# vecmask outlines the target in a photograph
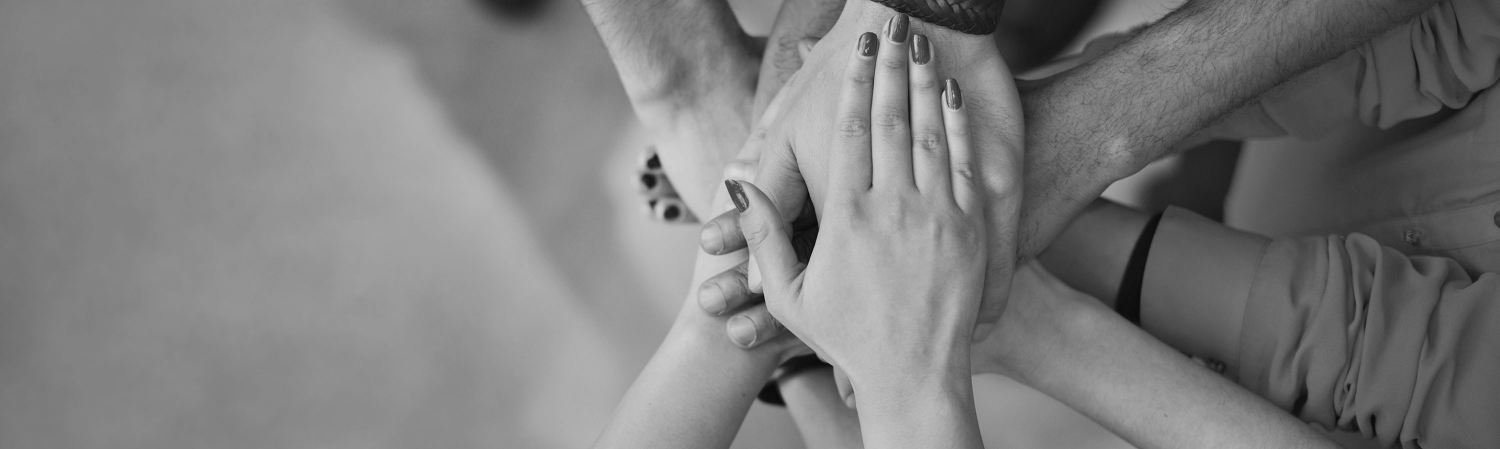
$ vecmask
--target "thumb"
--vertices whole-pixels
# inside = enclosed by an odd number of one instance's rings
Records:
[[[740,215],[740,226],[754,261],[759,267],[761,281],[771,292],[786,292],[784,288],[792,283],[800,270],[799,263],[784,221],[770,199],[754,185],[745,181],[725,180],[726,187]]]

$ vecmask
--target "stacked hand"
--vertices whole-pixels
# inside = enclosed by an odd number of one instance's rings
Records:
[[[926,36],[916,35],[907,45],[882,47],[874,33],[865,33],[849,51],[837,113],[839,128],[831,146],[818,245],[805,267],[800,263],[782,218],[771,199],[749,182],[727,181],[738,210],[740,223],[759,268],[769,311],[824,358],[846,369],[856,390],[887,387],[901,388],[947,376],[969,376],[968,348],[983,286],[987,251],[984,209],[964,104],[956,80],[941,83]],[[898,17],[893,27],[904,26]]]
[[[983,161],[974,172],[986,202],[988,259],[986,277],[976,333],[983,336],[1003,311],[1015,258],[1014,239],[1021,196],[1018,173],[1021,163],[1022,129],[1019,100],[1006,68],[989,37],[967,35],[901,18],[901,26],[889,28],[883,37],[880,64],[905,64],[905,54],[911,49],[910,33],[922,30],[929,38],[935,70],[947,76],[976,80],[966,85],[973,100],[964,108],[980,125],[971,131],[976,161]],[[840,168],[831,164],[831,142],[844,124],[833,105],[848,62],[843,51],[856,43],[859,33],[880,27],[893,13],[874,2],[849,2],[837,25],[809,53],[800,72],[793,76],[751,136],[744,153],[758,155],[759,162],[754,179],[776,206],[783,219],[799,230],[813,221],[807,212],[825,213],[828,176]],[[750,264],[743,279],[730,272],[720,277],[734,279],[717,283],[726,286],[746,285],[752,293],[706,288],[705,309],[714,314],[735,313],[747,318],[730,322],[753,323],[754,336],[741,340],[752,345],[772,340],[780,330],[762,308],[752,307],[761,288],[757,265]],[[728,254],[745,247],[736,213],[732,211],[704,225],[703,249],[712,254]],[[901,131],[891,138],[924,144],[933,141],[934,130],[918,128]],[[888,114],[883,111],[874,116],[880,125],[904,118],[905,112]]]

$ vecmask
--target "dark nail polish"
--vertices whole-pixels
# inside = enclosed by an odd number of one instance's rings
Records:
[[[955,79],[950,78],[945,81],[945,96],[947,108],[955,110],[961,108],[963,104],[960,87]]]
[[[911,57],[914,64],[924,65],[930,61],[931,51],[928,41],[925,35],[919,34],[912,35]]]
[[[640,181],[645,190],[650,190],[656,187],[658,180],[654,173],[646,173],[641,175]]]
[[[898,14],[890,20],[887,28],[888,32],[887,38],[896,43],[900,43],[905,42],[908,36],[909,26],[909,19],[907,15],[903,14]]]
[[[725,183],[732,200],[738,211],[742,213],[748,210],[750,205],[747,197],[740,182],[735,180],[726,180]]]
[[[654,147],[649,150],[650,152],[648,157],[644,164],[647,169],[661,169],[661,163],[658,155]]]
[[[662,213],[662,218],[666,221],[670,222],[675,221],[681,217],[681,211],[679,207],[675,205],[667,205],[664,209]]]
[[[874,56],[877,52],[878,46],[878,38],[874,33],[866,32],[859,37],[858,44],[858,51],[861,56],[870,57]]]

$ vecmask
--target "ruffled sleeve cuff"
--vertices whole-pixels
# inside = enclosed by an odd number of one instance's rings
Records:
[[[1364,125],[1387,130],[1405,121],[1428,116],[1446,108],[1453,109],[1463,108],[1480,92],[1495,84],[1500,77],[1500,3],[1487,0],[1451,0],[1438,3],[1418,16],[1297,79],[1284,88],[1262,98],[1259,105],[1262,112],[1293,136],[1307,139],[1318,138],[1331,127],[1357,118]]]

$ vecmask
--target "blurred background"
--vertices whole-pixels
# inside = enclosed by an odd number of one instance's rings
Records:
[[[515,11],[473,0],[0,0],[0,448],[577,448],[589,445],[662,337],[687,288],[698,227],[660,223],[642,215],[632,171],[646,144],[602,45],[577,0],[552,0]],[[1052,400],[999,376],[976,381],[986,441],[990,447],[1127,447],[1123,442]],[[801,448],[785,410],[756,405],[734,446],[738,448]],[[1107,0],[1072,51],[1089,37],[1134,26],[1165,14],[1175,0]],[[780,0],[734,0],[742,22],[753,34],[767,31]],[[1124,186],[1110,194],[1129,203],[1142,188]]]

